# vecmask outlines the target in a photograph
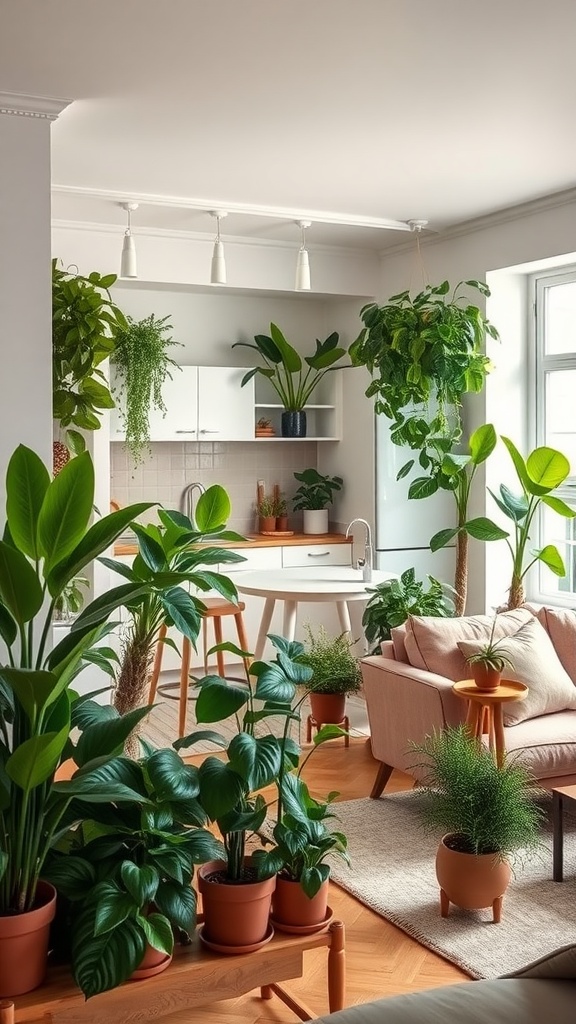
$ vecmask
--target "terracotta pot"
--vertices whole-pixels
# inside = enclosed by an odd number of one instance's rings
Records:
[[[131,980],[140,980],[157,975],[167,969],[173,958],[172,954],[167,954],[162,951],[156,949],[148,944],[142,960],[138,968],[130,976]]]
[[[345,716],[346,700],[346,694],[341,694],[319,693],[309,692],[312,716],[318,725],[329,724],[340,724],[343,720]]]
[[[276,517],[276,529],[279,531],[284,532],[288,530],[288,516],[287,515],[281,516]]]
[[[494,922],[500,922],[502,899],[511,878],[510,865],[497,854],[486,854],[478,855],[460,852],[449,847],[446,842],[452,839],[453,835],[445,835],[442,840],[438,849],[436,859],[436,875],[441,888],[441,912],[443,917],[448,916],[449,904],[452,903],[464,909],[480,909],[492,906]]]
[[[253,947],[266,941],[269,934],[269,919],[272,896],[276,883],[276,877],[253,882],[231,884],[218,881],[211,881],[210,876],[226,869],[226,861],[215,860],[202,865],[198,871],[198,887],[202,896],[204,919],[204,934],[208,941],[222,947],[229,947],[231,954],[241,952],[243,947]],[[251,863],[248,857],[247,866]]]
[[[485,691],[490,691],[495,689],[499,686],[502,674],[500,670],[496,669],[481,662],[475,662],[470,665],[470,671],[478,689]]]
[[[260,516],[259,519],[259,532],[275,532],[276,528],[276,516],[268,516],[264,517]]]
[[[29,912],[0,917],[0,997],[11,997],[24,994],[38,987],[43,982],[46,970],[50,924],[55,915],[56,905],[56,889],[47,882],[39,881],[37,889],[37,905]]]
[[[317,894],[312,899],[306,895],[299,882],[288,879],[278,875],[272,899],[272,917],[275,928],[282,931],[285,924],[290,930],[295,927],[302,928],[309,928],[311,932],[324,926],[327,915],[328,887],[328,880],[322,884]]]

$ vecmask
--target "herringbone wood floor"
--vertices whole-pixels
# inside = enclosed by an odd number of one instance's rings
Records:
[[[329,901],[337,918],[343,920],[346,926],[347,982],[346,1005],[365,1002],[390,995],[466,980],[466,975],[459,969],[423,947],[333,884]],[[345,750],[342,740],[335,740],[319,748],[306,766],[305,777],[313,793],[322,797],[335,788],[340,791],[340,799],[356,799],[369,794],[377,766],[371,755],[369,745],[364,739],[352,739],[349,748]],[[165,1019],[173,1024],[264,1024],[269,1021],[284,1024],[296,1021],[295,1015],[278,1000],[261,1001],[257,992],[238,999],[223,1001],[201,1009]],[[286,983],[286,987],[320,1015],[328,1012],[326,985],[326,950],[306,952],[305,973],[303,978]],[[411,779],[395,772],[387,785],[387,792],[411,787]]]

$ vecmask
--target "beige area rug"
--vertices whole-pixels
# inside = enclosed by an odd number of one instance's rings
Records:
[[[142,736],[156,747],[163,747],[171,745],[178,735],[178,700],[158,694],[157,705],[146,719],[142,729]],[[347,702],[351,736],[365,736],[370,735],[365,702],[362,696],[354,695],[349,697]],[[229,741],[238,732],[234,716],[213,726],[197,725],[194,712],[194,701],[189,699],[186,732],[209,728],[220,733]],[[291,734],[300,744],[306,741],[306,718],[309,712],[308,701],[302,705],[300,726],[297,722],[291,724]],[[283,719],[271,717],[260,724],[261,735],[267,731],[279,736],[283,728]],[[169,692],[178,697],[178,673],[167,673],[161,675],[160,685],[177,683]],[[214,752],[217,748],[214,744],[202,742],[192,747],[190,753],[203,753]]]
[[[556,884],[552,879],[552,837],[549,825],[543,836],[543,846],[538,857],[515,867],[515,876],[504,899],[501,924],[492,924],[491,910],[465,911],[451,905],[449,918],[440,917],[439,892],[434,866],[438,837],[432,836],[421,828],[422,793],[412,791],[382,797],[378,800],[365,799],[338,803],[335,808],[343,830],[348,836],[352,868],[339,864],[331,870],[333,879],[356,898],[423,944],[462,968],[475,978],[493,978],[516,969],[562,945],[576,941],[576,820],[565,817],[564,862],[565,882]],[[551,814],[551,800],[547,804]]]

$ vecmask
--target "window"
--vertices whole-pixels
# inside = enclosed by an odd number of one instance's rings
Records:
[[[536,322],[535,407],[536,444],[556,448],[566,455],[571,465],[571,476],[557,493],[570,505],[576,507],[576,269],[564,269],[558,273],[534,277]],[[555,544],[563,558],[567,575],[563,578],[555,576],[539,562],[537,578],[533,581],[537,599],[574,604],[576,600],[576,519],[569,520],[542,506],[539,546],[549,543]]]

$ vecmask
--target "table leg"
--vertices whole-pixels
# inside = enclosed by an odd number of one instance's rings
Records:
[[[297,613],[297,602],[292,600],[285,600],[284,603],[283,628],[283,636],[290,641],[294,640],[296,631]]]
[[[558,882],[563,882],[563,803],[561,794],[553,790],[553,881]]]
[[[478,734],[478,722],[482,715],[482,708],[474,701],[469,701],[465,727],[470,738],[471,739],[475,739]]]
[[[503,719],[503,708],[501,704],[495,704],[492,708],[494,720],[495,749],[496,751],[496,762],[499,767],[503,766],[505,758],[505,743]]]
[[[275,605],[275,598],[266,598],[261,620],[259,631],[254,654],[255,660],[260,660],[263,654],[266,642],[267,634],[269,630]]]
[[[345,601],[337,601],[336,604],[340,626],[342,633],[351,633],[351,623],[348,606]]]
[[[331,1013],[344,1008],[345,992],[345,931],[343,922],[335,922],[330,926],[331,942],[328,955],[328,985],[329,1007]]]

